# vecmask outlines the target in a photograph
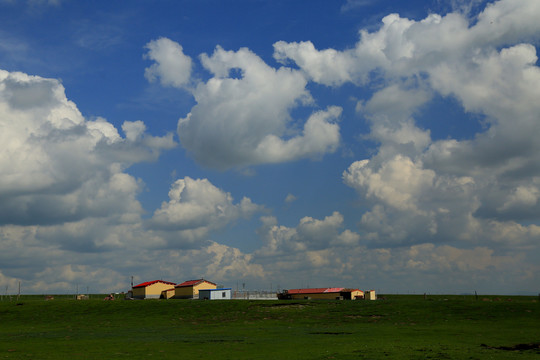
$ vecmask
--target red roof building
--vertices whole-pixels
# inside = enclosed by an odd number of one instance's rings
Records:
[[[185,298],[183,299],[190,298],[198,298],[199,294],[199,290],[206,289],[216,289],[218,285],[212,282],[203,279],[199,279],[197,280],[192,280],[186,281],[175,286],[175,298],[180,299]]]
[[[340,288],[318,288],[300,289],[296,289],[284,290],[283,293],[279,294],[277,298],[284,299],[358,299],[363,298],[363,292],[357,289],[351,289],[339,287]]]
[[[310,288],[306,289],[293,289],[287,290],[287,293],[292,294],[313,294],[334,293],[338,293],[345,289],[346,288]]]
[[[175,283],[161,280],[156,280],[152,281],[144,282],[143,283],[133,286],[132,290],[132,294],[133,298],[142,299],[156,298],[156,299],[160,298],[162,291],[169,289],[175,286]]]
[[[196,280],[192,280],[186,281],[182,283],[176,285],[175,288],[180,287],[195,286],[204,282],[205,283],[206,283],[217,286],[215,283],[203,279],[200,279]]]

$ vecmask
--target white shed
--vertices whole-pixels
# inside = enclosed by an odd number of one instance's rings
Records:
[[[221,289],[203,289],[199,290],[199,299],[202,300],[230,300],[232,297],[232,289],[230,288],[223,288]]]

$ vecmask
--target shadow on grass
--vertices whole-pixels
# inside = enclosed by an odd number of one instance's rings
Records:
[[[540,342],[538,343],[526,343],[518,344],[510,346],[490,346],[485,344],[481,344],[482,347],[489,349],[499,350],[512,351],[521,351],[536,350],[536,352],[540,353]]]

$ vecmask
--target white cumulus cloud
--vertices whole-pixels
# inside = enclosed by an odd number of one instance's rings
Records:
[[[178,134],[182,144],[199,163],[208,167],[223,169],[269,163],[278,163],[305,158],[316,158],[335,151],[340,142],[339,126],[336,122],[343,110],[335,105],[315,112],[304,121],[294,119],[291,115],[292,110],[301,105],[312,105],[313,99],[306,88],[307,80],[302,72],[286,67],[274,68],[268,65],[258,56],[247,48],[242,48],[237,51],[228,51],[218,46],[212,55],[202,54],[200,58],[202,64],[213,76],[205,82],[198,82],[192,91],[196,104],[187,115],[178,121]],[[153,55],[151,57],[155,62],[146,72],[147,77],[152,80],[157,72],[163,81],[173,84],[175,74],[180,74],[179,69],[173,69],[176,62],[187,64],[180,45],[168,39],[163,38],[149,44],[152,55],[157,45],[176,50],[167,52],[167,56],[161,57]],[[187,82],[187,78],[178,81],[179,86]]]
[[[155,159],[161,151],[175,146],[171,133],[164,137],[154,137],[143,133],[145,125],[140,122],[123,124],[129,136],[122,138],[112,124],[103,119],[86,120],[73,102],[67,99],[63,87],[59,81],[20,73],[0,70],[0,141],[2,145],[0,152],[0,166],[3,170],[0,179],[0,211],[2,223],[21,224],[44,224],[78,220],[88,216],[106,216],[127,211],[136,213],[142,211],[135,197],[140,188],[137,180],[124,172],[125,168],[135,162]]]
[[[339,212],[335,212],[321,220],[306,216],[299,220],[299,224],[294,228],[277,225],[277,219],[273,217],[265,217],[261,218],[263,225],[259,231],[259,234],[264,242],[264,246],[255,253],[259,256],[270,256],[294,254],[299,252],[323,250],[335,246],[353,246],[357,245],[360,239],[359,235],[349,230],[343,230],[344,224],[344,218]]]
[[[145,69],[145,76],[150,82],[159,80],[162,85],[181,88],[190,84],[192,69],[192,59],[188,56],[184,54],[183,49],[181,45],[166,38],[161,38],[149,42],[146,46],[148,53],[144,56],[155,62],[151,66]]]
[[[151,229],[158,231],[174,232],[179,241],[190,243],[199,240],[205,240],[210,231],[221,228],[242,218],[248,218],[257,212],[263,210],[262,206],[253,203],[249,198],[245,197],[235,205],[231,195],[213,185],[206,179],[193,179],[189,177],[175,181],[169,192],[169,201],[163,202],[160,208],[156,210],[149,224]]]

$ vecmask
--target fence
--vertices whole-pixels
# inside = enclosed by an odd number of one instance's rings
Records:
[[[277,300],[277,296],[276,292],[272,291],[249,290],[236,290],[238,291],[233,291],[232,295],[232,299],[241,300],[241,299],[246,300]]]

